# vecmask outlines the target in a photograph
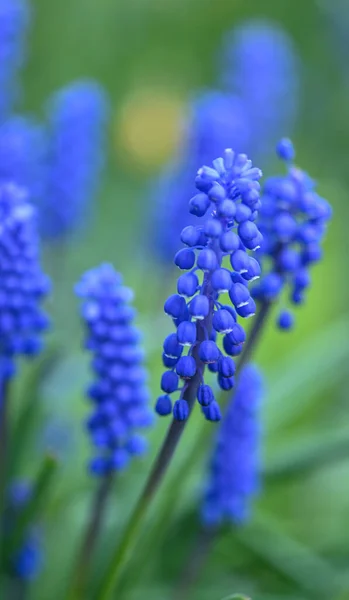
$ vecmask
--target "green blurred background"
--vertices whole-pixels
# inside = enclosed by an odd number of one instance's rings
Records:
[[[48,94],[76,77],[94,77],[104,85],[111,98],[111,113],[108,162],[93,218],[87,228],[69,244],[63,273],[55,263],[57,248],[45,248],[46,269],[56,278],[55,295],[49,307],[54,316],[62,350],[61,362],[47,373],[37,395],[33,385],[34,427],[19,473],[35,473],[42,445],[36,440],[53,420],[61,425],[65,451],[44,520],[46,567],[32,592],[33,600],[62,598],[95,484],[87,475],[85,465],[89,450],[81,422],[88,409],[82,394],[88,379],[87,356],[79,349],[82,333],[72,287],[83,270],[109,260],[123,273],[127,284],[135,289],[140,326],[144,332],[154,399],[158,393],[161,370],[161,342],[172,326],[162,315],[162,305],[175,280],[172,272],[165,282],[155,261],[144,260],[142,242],[149,205],[148,184],[177,148],[179,126],[191,94],[197,89],[217,84],[216,55],[223,34],[249,17],[267,17],[283,25],[292,37],[302,60],[301,108],[294,138],[298,162],[318,180],[320,192],[334,205],[334,217],[325,246],[325,260],[314,269],[314,282],[305,306],[297,311],[297,326],[293,333],[278,333],[271,322],[256,357],[267,376],[267,398],[263,409],[265,482],[253,521],[243,531],[223,533],[191,598],[218,600],[238,590],[251,595],[255,599],[349,598],[349,456],[348,387],[349,333],[347,259],[349,120],[349,7],[345,1],[307,0],[78,0],[35,0],[29,59],[24,75],[24,110],[40,115]],[[202,452],[180,495],[170,482],[183,468],[201,417],[194,416],[167,481],[161,501],[150,516],[145,538],[154,538],[151,557],[143,543],[138,544],[122,588],[114,597],[136,600],[169,598],[198,528],[197,514],[206,448]],[[150,434],[151,456],[119,478],[112,501],[95,571],[96,578],[142,484],[151,460],[168,425],[161,421]],[[17,385],[19,398],[33,375],[27,373]],[[156,523],[161,516],[166,527]]]

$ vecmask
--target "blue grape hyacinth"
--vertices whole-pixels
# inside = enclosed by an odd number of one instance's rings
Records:
[[[16,356],[21,355],[32,356],[38,354],[42,347],[42,332],[48,327],[48,319],[41,307],[41,303],[49,291],[50,285],[48,278],[41,270],[39,259],[39,246],[35,208],[28,202],[26,191],[11,184],[0,185],[0,367],[0,379],[3,383],[14,374]]]
[[[13,555],[11,559],[12,568],[15,575],[20,579],[24,581],[31,581],[37,577],[41,570],[43,562],[43,555],[41,537],[36,526],[30,525],[26,530],[24,539],[20,547]],[[8,517],[7,525],[10,531],[16,525],[16,521],[31,498],[33,490],[31,485],[28,481],[21,479],[13,482],[10,487],[8,495]]]
[[[260,204],[259,195],[261,171],[252,167],[252,162],[243,154],[236,154],[230,149],[226,149],[222,158],[213,161],[213,167],[204,166],[197,172],[196,185],[198,192],[189,202],[189,213],[201,218],[199,226],[189,225],[182,230],[181,239],[185,247],[178,251],[174,259],[175,265],[183,271],[177,282],[177,294],[172,295],[165,301],[164,310],[172,318],[177,330],[166,338],[163,347],[163,362],[167,369],[162,377],[161,388],[164,394],[157,399],[156,410],[161,416],[172,413],[171,394],[179,392],[180,396],[173,406],[173,417],[180,421],[187,420],[191,408],[186,397],[188,390],[193,388],[207,420],[216,421],[220,419],[220,411],[211,387],[204,382],[204,371],[206,366],[217,375],[219,386],[224,390],[230,390],[234,384],[235,363],[232,357],[240,354],[245,337],[244,328],[237,322],[238,316],[245,318],[255,315],[255,304],[248,290],[248,283],[259,277],[260,273],[259,263],[248,253],[260,247],[262,237],[256,224]],[[229,293],[229,305],[221,302],[220,294]],[[217,344],[217,334],[223,335],[223,351]],[[181,388],[179,380],[184,380]]]
[[[6,118],[10,112],[17,92],[17,86],[16,75],[18,71],[23,65],[25,57],[25,44],[26,32],[30,19],[30,11],[28,2],[25,0],[0,0],[0,120]]]
[[[49,104],[49,132],[51,142],[49,146],[46,169],[47,185],[41,201],[41,227],[44,235],[48,238],[62,239],[84,225],[90,206],[90,201],[95,191],[104,157],[103,151],[107,113],[107,101],[103,89],[93,81],[78,81],[65,87],[54,95]]]
[[[134,295],[130,289],[122,285],[122,278],[110,264],[104,264],[85,273],[76,288],[76,294],[84,299],[81,313],[87,329],[86,346],[93,354],[92,367],[95,374],[95,380],[88,390],[88,397],[92,400],[93,410],[86,424],[97,454],[90,464],[91,472],[97,475],[105,475],[112,472],[124,469],[132,456],[142,455],[147,449],[146,439],[136,431],[151,424],[153,419],[152,413],[148,407],[149,393],[146,385],[147,371],[143,365],[144,354],[140,344],[140,332],[132,325],[137,311],[129,304]]]
[[[294,165],[295,152],[291,141],[285,138],[280,141],[277,147],[278,156],[287,164],[287,173],[282,176],[272,177],[265,181],[261,202],[260,217],[258,223],[264,238],[258,253],[263,269],[263,277],[253,291],[254,298],[262,302],[272,302],[278,300],[285,288],[289,294],[289,300],[293,305],[303,304],[305,297],[305,293],[311,282],[310,268],[322,259],[322,243],[332,212],[330,204],[317,193],[315,183],[308,174]],[[294,321],[292,313],[283,309],[278,316],[278,324],[281,329],[291,329]]]
[[[251,135],[247,149],[251,152],[257,153],[259,160],[263,159],[284,131],[292,131],[298,112],[300,100],[300,60],[292,39],[282,26],[272,21],[260,19],[252,19],[244,22],[226,35],[219,57],[222,84],[226,89],[230,90],[240,98],[250,127]]]
[[[194,215],[188,217],[188,194],[195,193],[193,174],[201,164],[210,164],[221,153],[222,149],[232,145],[240,152],[246,147],[249,131],[244,110],[241,101],[235,97],[217,90],[207,90],[199,94],[191,100],[187,117],[183,126],[182,142],[178,152],[178,156],[166,166],[152,186],[150,195],[155,206],[155,210],[151,221],[152,233],[151,238],[156,257],[165,263],[171,262],[178,245],[178,240],[181,231],[185,225],[196,224],[197,219]]]
[[[260,435],[259,410],[263,391],[262,376],[258,368],[253,365],[248,365],[242,370],[234,396],[231,400],[224,418],[219,428],[211,459],[208,480],[201,509],[201,517],[203,524],[207,527],[217,526],[227,521],[236,524],[241,524],[249,518],[250,506],[251,501],[258,491],[260,486]]]

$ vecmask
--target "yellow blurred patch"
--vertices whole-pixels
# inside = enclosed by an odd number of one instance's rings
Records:
[[[155,169],[167,160],[176,150],[180,141],[183,118],[185,107],[183,99],[178,96],[171,89],[143,88],[135,91],[127,97],[120,111],[115,115],[114,126],[114,144],[118,158],[126,155],[127,163],[142,170],[150,171]]]

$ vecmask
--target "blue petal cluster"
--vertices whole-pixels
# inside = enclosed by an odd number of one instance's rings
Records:
[[[41,202],[41,227],[44,235],[49,238],[64,238],[85,222],[89,207],[89,202],[93,195],[103,161],[103,149],[107,109],[106,97],[100,86],[92,81],[78,81],[61,90],[53,96],[49,105],[49,148],[47,162],[47,186]]]
[[[210,386],[204,383],[203,377],[205,366],[217,374],[219,386],[224,390],[233,388],[235,367],[233,357],[240,353],[245,339],[244,329],[237,322],[237,316],[245,318],[255,314],[255,304],[248,290],[248,283],[259,277],[260,273],[259,263],[248,253],[260,247],[262,237],[255,222],[257,218],[260,205],[259,195],[261,171],[253,166],[245,154],[236,154],[228,148],[222,158],[215,159],[212,167],[202,167],[198,172],[196,179],[197,194],[189,201],[189,210],[192,215],[203,218],[198,226],[190,225],[182,230],[181,239],[185,246],[174,257],[175,266],[184,271],[178,279],[177,292],[166,300],[164,310],[174,321],[177,331],[166,338],[163,349],[163,363],[168,369],[162,376],[161,387],[164,394],[157,399],[156,410],[161,416],[172,413],[171,394],[181,390],[180,399],[174,403],[173,414],[176,420],[186,420],[189,415],[189,405],[183,396],[194,375],[201,381],[196,394],[206,419],[213,421],[220,420],[220,411]],[[220,302],[220,295],[228,292],[231,303],[225,305]],[[217,334],[223,335],[223,352],[216,343]],[[183,387],[179,388],[179,379],[184,381]]]
[[[23,64],[25,57],[25,42],[26,32],[30,18],[30,12],[28,3],[24,0],[0,0],[0,119],[5,118],[11,109],[14,98],[17,92],[17,83],[15,75]]]
[[[97,475],[103,475],[126,467],[131,456],[143,454],[147,448],[146,439],[137,433],[137,429],[149,426],[154,418],[148,407],[149,395],[146,385],[147,373],[143,365],[144,354],[140,344],[140,333],[132,324],[136,313],[135,309],[129,304],[133,297],[132,291],[122,285],[122,278],[109,263],[102,265],[85,273],[76,287],[76,293],[84,299],[81,313],[87,329],[86,347],[93,353],[92,368],[95,374],[95,380],[88,390],[88,397],[93,401],[93,411],[88,420],[87,425],[92,441],[96,448],[97,455],[90,463],[91,472]]]
[[[12,557],[12,567],[17,577],[22,580],[26,581],[30,581],[34,579],[38,576],[43,564],[43,555],[40,535],[36,527],[30,526],[26,532],[25,538],[20,548]],[[25,507],[32,495],[32,486],[25,480],[19,480],[12,483],[9,490],[8,500],[9,508],[9,514],[10,518],[8,524],[10,528],[14,526],[21,512]]]
[[[39,353],[42,346],[41,338],[42,332],[48,327],[48,320],[40,306],[50,287],[48,278],[42,272],[39,261],[39,247],[36,226],[36,218],[34,208],[28,201],[24,190],[11,184],[0,185],[0,366],[0,378],[3,382],[14,374],[15,366],[14,358],[19,354],[31,356]]]
[[[249,516],[250,501],[259,489],[259,465],[260,427],[258,417],[259,408],[263,390],[261,372],[253,365],[247,365],[242,371],[234,396],[231,400],[226,414],[219,429],[210,464],[209,478],[205,492],[201,510],[201,517],[205,526],[209,527],[216,526],[225,521],[239,524],[245,521]]]
[[[258,253],[263,269],[263,277],[253,291],[254,298],[264,302],[276,301],[285,288],[289,291],[289,301],[295,305],[303,303],[306,290],[311,283],[310,270],[311,266],[322,258],[322,243],[332,211],[330,204],[316,192],[316,185],[306,172],[293,165],[295,154],[292,142],[288,139],[282,139],[277,146],[277,154],[287,165],[287,171],[285,175],[270,178],[265,182],[261,202],[260,217],[258,223],[263,236],[263,242]],[[290,329],[293,324],[293,315],[284,309],[278,316],[278,324],[281,329]]]
[[[257,153],[259,161],[264,158],[284,131],[292,131],[299,109],[300,93],[300,60],[292,40],[288,34],[280,25],[268,20],[250,19],[229,33],[223,44],[223,48],[219,56],[219,63],[223,85],[239,97],[242,103],[251,133],[249,143],[246,147],[250,153]]]
[[[209,90],[199,94],[191,100],[188,115],[183,125],[183,137],[177,158],[167,165],[157,180],[153,183],[150,196],[156,199],[154,214],[151,223],[153,231],[151,238],[157,258],[167,263],[171,261],[176,250],[180,233],[185,225],[196,224],[197,220],[194,216],[188,219],[187,209],[188,199],[188,194],[195,193],[192,174],[202,165],[209,164],[221,154],[222,148],[233,147],[241,152],[246,146],[249,131],[244,110],[241,101],[230,94],[226,94],[217,90]]]

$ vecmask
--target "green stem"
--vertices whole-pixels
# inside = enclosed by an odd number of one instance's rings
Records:
[[[68,593],[67,598],[72,600],[80,598],[85,598],[86,584],[92,557],[101,529],[108,501],[114,480],[113,475],[108,475],[103,478],[94,496],[90,519],[84,535],[76,566],[74,572],[73,580],[71,585],[71,589]]]

